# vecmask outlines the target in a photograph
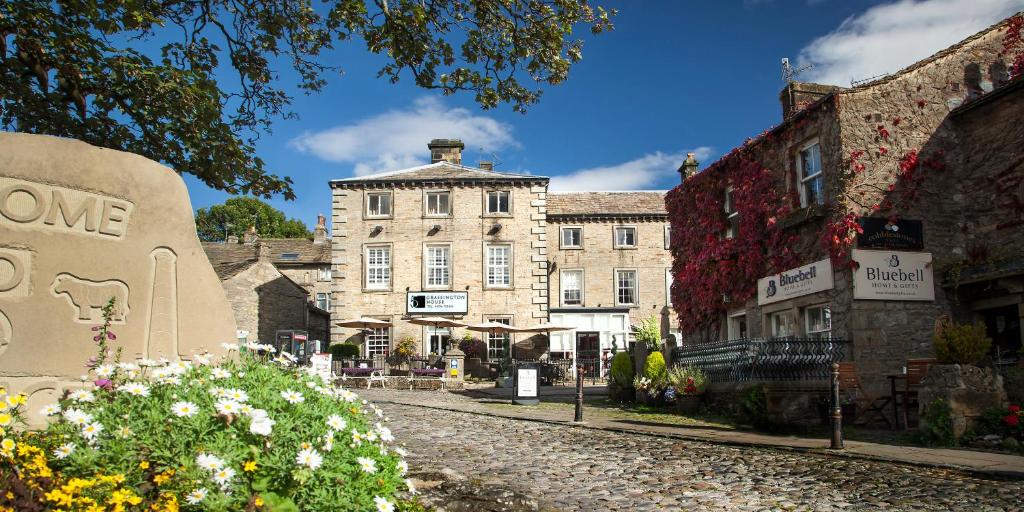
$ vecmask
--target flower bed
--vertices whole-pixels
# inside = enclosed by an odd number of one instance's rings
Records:
[[[7,430],[0,446],[0,486],[11,492],[0,493],[0,510],[179,510],[375,510],[387,512],[404,508],[399,496],[414,491],[404,477],[407,467],[404,451],[395,445],[382,410],[348,390],[336,388],[318,376],[291,367],[291,361],[281,356],[272,362],[258,353],[246,352],[235,358],[214,358],[206,354],[193,356],[192,361],[162,361],[108,362],[102,356],[90,372],[95,380],[42,409],[50,419],[45,429],[37,432],[16,432],[9,429],[22,417],[25,396],[1,396],[0,424]],[[249,348],[266,351],[269,347],[256,345]]]

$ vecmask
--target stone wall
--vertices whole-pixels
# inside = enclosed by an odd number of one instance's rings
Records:
[[[277,330],[294,329],[306,329],[306,295],[302,289],[281,274],[271,262],[262,260],[222,283],[225,291],[230,300],[239,329],[249,331],[249,340],[258,340],[262,343],[274,343]]]
[[[333,317],[338,319],[362,316],[387,317],[393,321],[392,342],[407,336],[423,341],[426,329],[399,320],[406,313],[406,292],[425,290],[423,256],[426,244],[451,244],[451,291],[468,291],[469,301],[468,312],[461,320],[468,323],[478,323],[492,317],[508,317],[514,325],[526,326],[542,322],[547,316],[547,273],[546,186],[538,180],[502,184],[437,188],[451,191],[452,215],[447,217],[428,217],[424,215],[424,188],[399,186],[390,189],[393,194],[393,217],[388,219],[365,219],[364,188],[334,187],[333,192]],[[484,287],[484,248],[486,243],[507,243],[512,245],[512,267],[511,286],[506,289]],[[363,261],[366,245],[387,244],[391,246],[392,276],[390,290],[365,290]],[[511,216],[492,216],[482,214],[486,190],[511,190]],[[357,330],[332,326],[332,342],[348,341],[362,343]],[[377,225],[382,227],[379,233],[371,234]]]

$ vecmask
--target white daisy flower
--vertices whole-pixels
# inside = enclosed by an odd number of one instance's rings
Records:
[[[304,402],[304,397],[301,393],[294,391],[288,390],[290,391],[281,391],[280,394],[285,400],[291,404],[296,404]]]
[[[135,396],[149,396],[150,392],[149,388],[143,384],[137,383],[128,383],[119,387],[119,391]]]
[[[197,413],[198,407],[194,403],[186,401],[179,401],[172,404],[172,410],[175,415],[179,417],[191,417]]]
[[[92,421],[92,415],[75,408],[66,409],[63,414],[64,419],[75,425],[83,426]]]
[[[101,378],[108,378],[113,375],[115,370],[115,366],[110,364],[104,364],[94,369],[97,376]]]
[[[296,463],[300,465],[306,466],[315,471],[323,462],[322,456],[314,449],[308,448],[300,451],[296,457]]]
[[[196,354],[193,358],[198,365],[207,366],[211,363],[211,356],[207,354]]]
[[[224,460],[212,454],[200,453],[195,460],[200,467],[209,471],[216,471],[222,469],[225,465]]]
[[[331,415],[327,421],[327,425],[334,430],[340,431],[347,427],[347,423],[345,419],[338,415]]]
[[[243,414],[247,415],[251,415],[252,413],[255,409],[250,405],[246,403],[243,403],[240,408],[240,413]]]
[[[364,435],[363,436],[367,441],[371,442],[375,442],[378,438],[378,437],[377,433],[373,431],[369,431]]]
[[[389,501],[383,497],[375,496],[374,501],[377,512],[394,512],[394,505]]]
[[[359,398],[355,393],[351,391],[346,389],[342,389],[339,393],[339,397],[343,400],[347,402],[353,402]]]
[[[79,402],[93,402],[95,399],[95,395],[91,391],[82,389],[77,390],[73,391],[69,394],[69,399]]]
[[[230,484],[230,480],[235,476],[235,470],[229,467],[225,467],[216,471],[213,476],[213,480],[224,489]]]
[[[391,431],[388,427],[384,427],[377,423],[377,428],[379,435],[380,439],[385,442],[390,443],[394,441],[395,439]]]
[[[393,451],[401,457],[405,458],[408,456],[408,452],[404,449],[400,447],[395,447]]]
[[[86,439],[91,441],[95,439],[103,429],[103,425],[97,422],[92,422],[82,426],[82,434]]]
[[[201,502],[207,497],[208,491],[206,488],[199,488],[194,490],[187,495],[185,499],[187,503],[191,505],[195,505]]]
[[[212,379],[223,379],[231,377],[231,372],[223,368],[218,367],[212,369]]]
[[[60,405],[56,403],[52,403],[45,406],[38,412],[44,416],[51,416],[60,413],[61,409]]]
[[[405,482],[409,493],[412,494],[416,494],[417,492],[416,488],[414,484],[411,479],[405,479]]]
[[[406,474],[408,471],[408,464],[405,460],[401,460],[397,463],[397,467],[402,475]]]
[[[254,418],[249,427],[250,432],[257,435],[267,436],[271,435],[273,426],[276,422],[268,417]]]
[[[131,437],[133,433],[130,428],[126,426],[118,427],[118,433],[117,435],[121,438],[126,439]]]
[[[138,365],[141,367],[153,367],[157,366],[157,362],[155,360],[147,358],[143,358],[138,360]]]
[[[140,370],[140,366],[134,363],[126,362],[117,363],[117,367],[122,370],[127,372]]]
[[[212,387],[208,390],[211,395],[218,398],[226,398],[226,390],[223,388],[214,386],[216,387]]]
[[[239,402],[243,402],[247,401],[249,397],[245,391],[238,389],[226,389],[225,392],[226,398]]]
[[[225,350],[229,352],[238,350],[240,346],[236,343],[221,343],[221,345]]]
[[[371,474],[375,473],[377,469],[375,460],[365,457],[358,457],[357,461],[362,471]]]
[[[223,399],[218,401],[215,405],[216,409],[219,414],[228,415],[237,414],[241,412],[241,404],[236,401],[227,399]]]
[[[72,443],[67,443],[57,447],[53,451],[53,455],[58,459],[64,459],[71,455],[75,449],[75,445]]]
[[[315,383],[311,381],[307,381],[306,384],[307,387],[311,389],[313,389],[317,386],[316,385]]]

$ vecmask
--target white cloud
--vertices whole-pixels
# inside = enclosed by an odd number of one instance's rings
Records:
[[[675,153],[665,153],[658,151],[627,162],[613,165],[578,170],[566,175],[551,177],[549,189],[555,192],[578,191],[615,191],[638,190],[655,188],[661,179],[670,176],[678,179],[676,171],[685,159],[687,151]],[[699,162],[706,162],[713,154],[712,148],[704,146],[691,150]]]
[[[476,115],[465,108],[449,108],[436,98],[426,97],[415,101],[410,109],[389,111],[348,124],[317,132],[304,133],[289,142],[289,146],[299,151],[312,154],[326,161],[353,164],[355,175],[364,175],[376,172],[395,170],[430,162],[426,143],[435,138],[459,138],[475,147],[481,147],[490,151],[519,146],[512,134],[512,126],[484,116]]]
[[[800,64],[813,63],[813,68],[799,77],[804,80],[826,84],[849,86],[850,82],[897,71],[958,42],[1024,8],[1024,0],[902,0],[873,7],[863,13],[846,19],[838,28],[810,43],[800,53]]]

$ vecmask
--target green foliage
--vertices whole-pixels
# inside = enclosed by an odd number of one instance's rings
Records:
[[[204,241],[224,241],[226,235],[233,235],[241,238],[250,226],[255,226],[258,235],[263,238],[311,238],[312,234],[301,220],[287,218],[283,212],[260,200],[252,197],[234,197],[226,200],[224,204],[198,209],[195,216],[198,237]]]
[[[334,360],[351,359],[358,358],[360,354],[360,346],[355,344],[348,343],[333,344],[329,348]]]
[[[659,317],[654,315],[641,321],[639,325],[634,326],[635,338],[638,343],[644,343],[647,347],[649,351],[658,351],[661,340],[661,334]]]
[[[619,387],[624,388],[632,386],[634,378],[634,369],[632,359],[628,353],[624,352],[619,352],[613,356],[610,370],[612,379]]]
[[[54,2],[47,0],[21,0],[0,3],[0,32],[6,35],[0,44],[0,121],[6,129],[76,138],[103,147],[133,152],[167,164],[178,172],[193,174],[209,186],[235,194],[294,196],[290,179],[269,174],[262,159],[254,156],[257,141],[276,118],[292,118],[290,87],[309,94],[321,91],[329,77],[343,74],[337,59],[323,54],[348,40],[379,57],[379,75],[393,83],[410,76],[417,86],[449,93],[471,91],[480,105],[489,109],[503,102],[520,111],[539,100],[541,90],[527,87],[559,84],[567,79],[570,66],[582,59],[582,40],[572,37],[580,25],[595,34],[611,30],[614,13],[578,0],[551,2],[478,2],[467,0],[392,0],[384,2],[329,0],[322,4],[308,0],[117,2]]]
[[[416,346],[417,344],[415,339],[409,335],[399,339],[391,353],[393,360],[397,362],[407,362],[412,357],[417,354]]]
[[[483,359],[486,358],[487,350],[486,344],[478,338],[475,338],[467,332],[463,336],[459,342],[458,347],[465,355],[466,359],[477,358]]]
[[[956,442],[953,429],[950,405],[941,399],[936,399],[930,403],[926,405],[922,414],[917,436],[920,443],[926,446],[937,447],[945,447],[954,446]]]
[[[676,389],[677,393],[691,395],[703,393],[706,385],[706,376],[702,370],[696,367],[688,366],[678,366],[671,368],[668,372],[668,382]]]
[[[653,382],[667,384],[667,370],[663,355],[659,352],[653,352],[647,356],[644,367],[643,376]]]
[[[747,389],[743,394],[740,404],[740,417],[741,421],[748,423],[758,429],[769,430],[773,427],[768,417],[767,396],[767,391],[764,385],[759,385]]]
[[[987,336],[986,326],[979,322],[974,324],[963,324],[953,323],[944,325],[933,338],[938,362],[942,364],[975,364],[988,354],[993,340]]]

